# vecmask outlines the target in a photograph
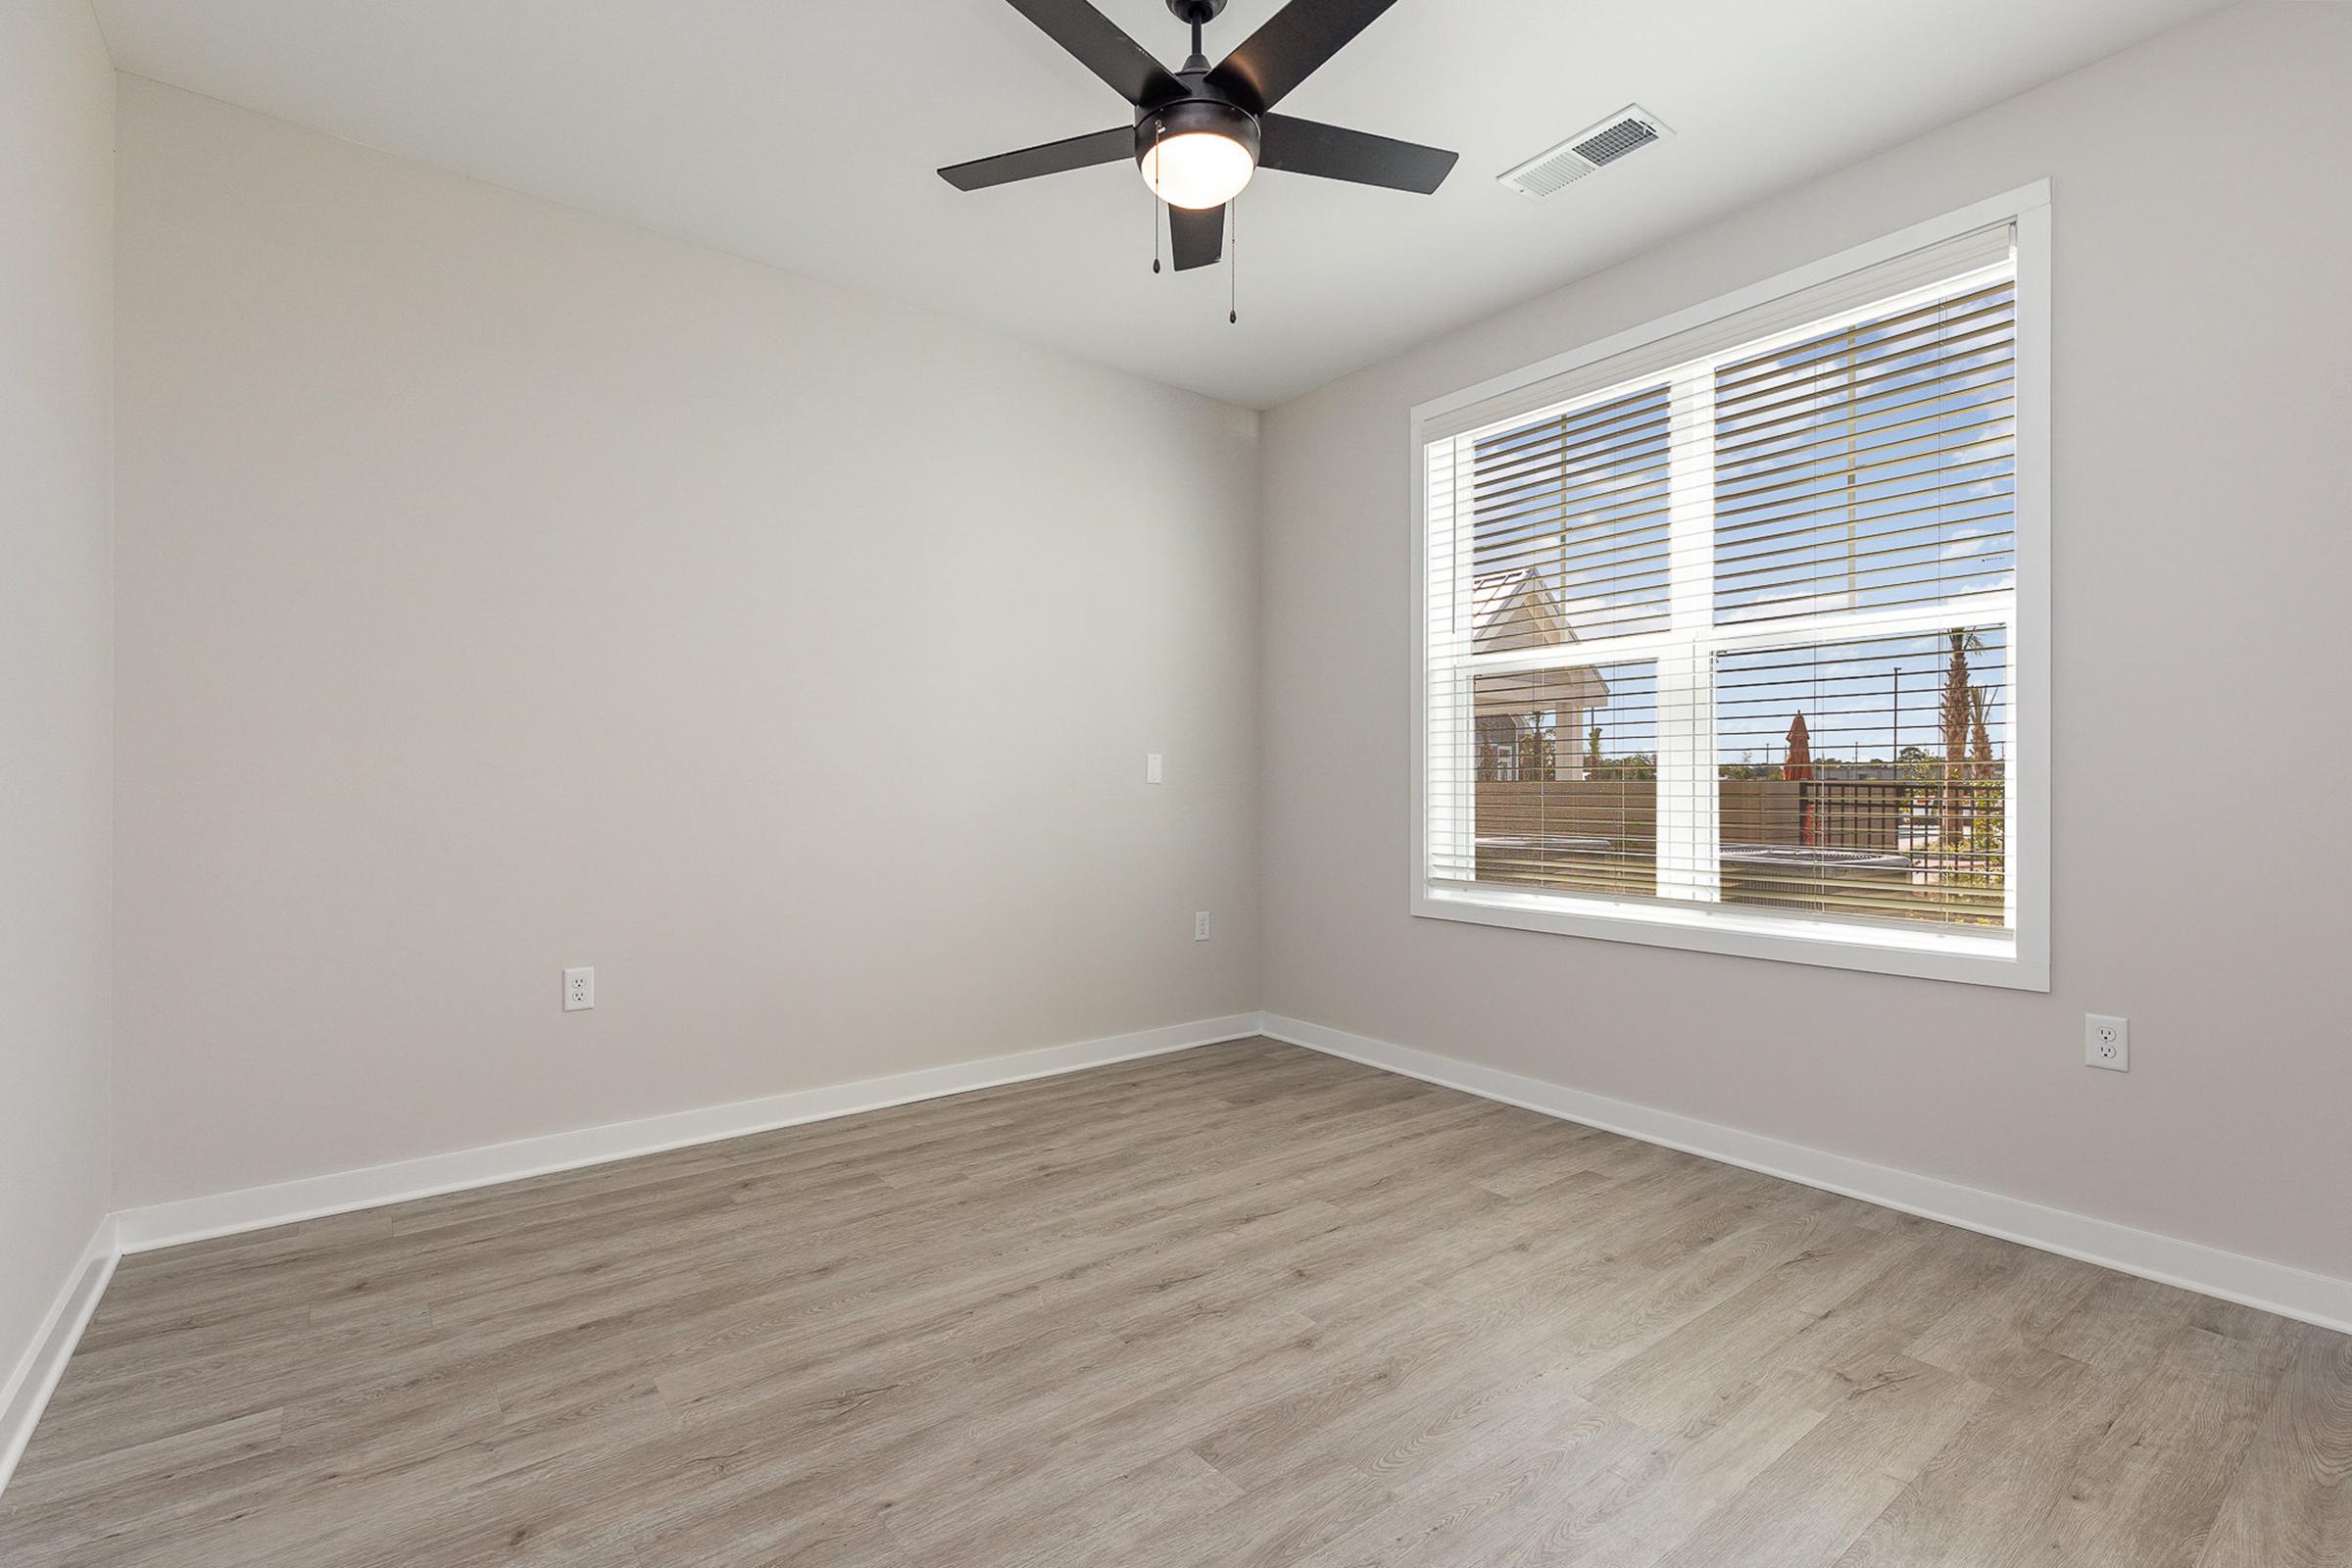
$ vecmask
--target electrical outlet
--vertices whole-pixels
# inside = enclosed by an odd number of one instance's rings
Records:
[[[2088,1014],[2085,1018],[2084,1043],[2084,1061],[2087,1066],[2115,1071],[2130,1071],[2129,1020],[2119,1016]]]
[[[1146,783],[1155,785],[1163,782],[1163,772],[1162,754],[1152,753],[1147,755]]]
[[[1210,940],[1210,910],[1196,911],[1194,919],[1194,940],[1198,942]]]
[[[574,967],[564,970],[564,1011],[592,1009],[595,1004],[595,971],[593,967]]]

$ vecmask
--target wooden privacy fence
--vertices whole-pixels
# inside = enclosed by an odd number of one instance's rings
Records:
[[[1718,781],[1723,895],[1727,902],[1852,914],[1997,922],[2002,910],[2001,792],[1999,785],[1962,781],[1951,786],[1891,780],[1730,779]],[[1606,778],[1480,782],[1475,797],[1480,879],[1608,894],[1652,895],[1656,892],[1657,785],[1651,778]]]
[[[1479,837],[1551,834],[1590,835],[1652,844],[1655,835],[1656,786],[1652,779],[1605,779],[1481,782],[1476,787],[1476,827]]]
[[[2002,791],[1998,784],[1963,782],[1949,786],[1879,780],[1825,780],[1731,779],[1717,783],[1724,842],[1777,844],[1958,855],[1981,841],[1997,841]],[[1564,833],[1651,842],[1655,838],[1656,783],[1645,777],[1479,782],[1475,788],[1479,836]]]

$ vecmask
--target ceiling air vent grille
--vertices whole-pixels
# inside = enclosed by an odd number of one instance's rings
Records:
[[[1498,176],[1499,182],[1531,198],[1546,198],[1585,176],[1671,134],[1669,128],[1640,106],[1629,106]]]

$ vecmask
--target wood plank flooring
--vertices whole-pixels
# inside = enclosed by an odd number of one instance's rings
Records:
[[[2352,1339],[1268,1042],[1245,1042],[125,1259],[0,1506],[0,1561],[17,1568],[822,1565],[1577,1564],[1579,1568],[2352,1568]]]

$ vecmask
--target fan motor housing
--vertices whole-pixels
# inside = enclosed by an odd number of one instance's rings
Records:
[[[1160,140],[1184,134],[1205,132],[1225,136],[1244,145],[1254,164],[1260,153],[1261,138],[1256,119],[1241,107],[1216,98],[1189,97],[1139,114],[1136,123],[1136,160],[1139,166]]]

